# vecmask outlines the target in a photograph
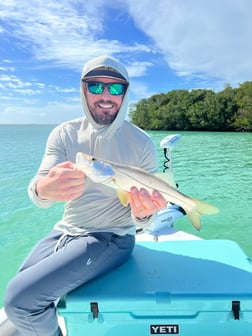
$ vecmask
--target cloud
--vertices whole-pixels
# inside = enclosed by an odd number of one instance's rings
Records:
[[[1,76],[0,74],[0,87],[2,91],[1,93],[2,99],[9,97],[12,97],[17,95],[26,96],[31,96],[41,94],[41,90],[44,86],[40,83],[32,83],[23,81],[15,75],[6,74],[2,74]]]
[[[251,0],[209,0],[160,0],[153,3],[153,0],[118,0],[111,2],[104,0],[60,0],[37,0],[35,5],[31,7],[30,0],[9,0],[0,2],[1,20],[0,26],[1,50],[3,57],[0,66],[0,77],[1,115],[17,117],[21,114],[36,118],[43,123],[48,117],[55,121],[56,115],[62,120],[59,108],[66,112],[66,116],[71,116],[71,99],[79,99],[79,77],[72,78],[81,72],[82,65],[92,57],[106,53],[122,60],[128,69],[131,79],[132,99],[137,100],[149,96],[156,91],[175,88],[176,86],[195,87],[223,88],[223,84],[235,85],[252,78],[252,46],[251,42],[252,28],[251,12],[252,4]],[[72,107],[79,109],[76,101]],[[59,99],[56,105],[55,96]]]
[[[128,71],[130,76],[135,77],[139,77],[144,76],[147,72],[149,68],[153,67],[153,63],[152,62],[148,62],[144,61],[140,62],[133,61],[127,68]]]
[[[134,89],[132,95],[132,100],[133,98],[136,103],[139,99],[139,97],[141,98],[148,97],[153,94],[155,93],[150,91],[148,87],[147,83],[143,82],[144,81],[132,80],[131,83],[131,85]]]
[[[134,19],[137,26],[148,35],[152,38],[153,42],[163,55],[170,67],[176,71],[179,76],[194,75],[203,78],[220,78],[228,82],[237,82],[245,80],[252,77],[252,46],[251,42],[252,28],[251,11],[252,13],[252,2],[248,0],[235,1],[225,0],[220,1],[216,0],[209,1],[195,0],[190,1],[184,0],[163,0],[155,2],[155,10],[151,10],[153,4],[153,0],[142,0],[138,2],[134,0],[127,0],[130,13]]]
[[[1,75],[0,78],[0,82],[2,82],[6,83],[6,86],[10,88],[22,88],[31,86],[31,83],[25,82],[22,81],[15,76],[13,75]]]
[[[69,103],[63,102],[53,102],[47,103],[43,105],[39,104],[39,105],[34,101],[30,101],[26,104],[20,104],[17,98],[16,101],[10,106],[6,105],[0,112],[0,124],[12,123],[15,124],[28,124],[36,122],[36,123],[49,124],[56,124],[82,116],[82,113],[79,102],[74,101]]]
[[[162,54],[169,68],[174,70],[181,77],[209,78],[221,80],[232,83],[245,80],[252,77],[252,46],[251,42],[252,28],[252,22],[251,18],[252,4],[250,0],[233,1],[227,0],[214,0],[210,1],[194,0],[161,0],[156,2],[153,9],[153,0],[127,0],[110,3],[104,0],[98,0],[94,2],[89,0],[36,1],[36,6],[31,6],[29,0],[18,1],[13,0],[1,3],[1,16],[6,25],[2,25],[0,31],[8,36],[9,30],[19,42],[19,46],[32,51],[34,58],[42,62],[53,61],[55,65],[78,71],[87,60],[93,57],[105,53],[121,57],[126,61],[131,77],[137,77],[148,72],[152,64],[151,55]],[[126,17],[128,12],[134,20],[135,25],[151,39],[152,43],[145,44],[138,41],[126,42],[122,39],[106,38],[106,25],[110,25],[108,14],[110,9],[116,9]]]
[[[110,6],[104,1],[96,1],[95,4],[91,1],[70,1],[64,0],[60,1],[37,1],[35,6],[31,6],[29,0],[18,1],[18,0],[1,4],[3,22],[5,22],[5,33],[8,37],[9,31],[19,42],[20,48],[31,51],[36,60],[44,62],[50,61],[59,66],[79,71],[85,62],[91,58],[103,54],[116,55],[131,54],[133,59],[135,54],[142,53],[152,53],[154,49],[149,46],[134,41],[130,44],[121,42],[117,39],[110,39],[104,38],[104,35],[106,14]],[[132,72],[131,76],[137,76],[139,72]],[[143,62],[141,66],[143,70],[145,63],[148,68],[148,63]],[[120,0],[117,6],[121,7]]]
[[[24,81],[18,77],[14,74],[0,74],[0,87],[2,90],[1,94],[3,99],[10,96],[14,96],[17,97],[17,95],[24,96],[41,95],[41,96],[50,94],[51,95],[62,93],[64,94],[67,93],[79,94],[79,87],[78,89],[70,87],[69,88],[51,84],[47,85],[45,83],[37,82],[30,82]],[[1,67],[0,70],[1,72]]]
[[[0,71],[11,72],[12,72],[16,69],[14,67],[6,66],[0,66]]]

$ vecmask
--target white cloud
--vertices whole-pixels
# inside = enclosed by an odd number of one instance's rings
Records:
[[[35,58],[40,61],[47,61],[54,62],[55,65],[65,66],[69,69],[80,71],[84,63],[92,57],[103,54],[116,55],[131,54],[133,59],[135,54],[140,53],[152,53],[153,51],[151,47],[132,40],[132,44],[122,43],[120,40],[103,38],[103,32],[105,29],[105,13],[111,5],[103,0],[94,2],[88,0],[82,1],[54,1],[50,0],[46,1],[36,1],[36,6],[31,6],[29,0],[18,1],[14,1],[1,4],[3,21],[7,20],[12,32],[12,35],[22,43],[22,48],[32,51]],[[144,61],[141,66],[142,70],[146,66],[150,66]],[[139,72],[136,73],[132,72],[131,76],[137,76]],[[117,6],[122,6],[119,0]],[[8,29],[4,32],[8,35]]]
[[[15,75],[3,74],[4,75],[0,75],[0,87],[2,91],[1,94],[3,100],[5,96],[7,97],[11,97],[14,95],[31,96],[41,94],[41,88],[44,86],[40,84],[42,83],[32,83],[23,81]]]
[[[130,76],[135,77],[140,77],[144,75],[145,75],[149,68],[151,68],[153,65],[153,63],[149,62],[144,62],[146,61],[140,62],[135,62],[133,61],[127,68],[128,71]]]
[[[132,80],[130,85],[131,85],[132,98],[134,101],[138,101],[139,99],[146,98],[152,95],[153,93],[154,92],[150,92],[148,87],[147,83],[141,81],[133,80]]]
[[[16,69],[14,67],[6,66],[0,66],[0,71],[12,72]]]
[[[252,2],[248,0],[234,1],[236,0],[214,0],[210,1],[194,0],[162,0],[155,2],[155,10],[151,10],[153,4],[153,0],[142,0],[138,2],[134,0],[127,0],[130,10],[130,12],[139,28],[152,38],[157,48],[161,51],[170,67],[176,71],[179,75],[194,74],[203,78],[205,77],[220,78],[228,82],[237,82],[247,80],[252,77],[252,46],[251,42],[252,28],[251,11],[252,13]]]
[[[79,88],[78,90],[75,88],[64,88],[57,86],[55,86],[55,88],[56,92],[67,93],[74,93],[79,92]]]
[[[17,100],[17,104],[12,104],[12,107],[7,106],[2,110],[0,112],[0,124],[9,123],[28,124],[30,123],[57,124],[61,122],[79,117],[83,114],[82,113],[79,102],[64,103],[58,102],[53,102],[43,105],[30,104],[25,104],[21,101],[19,104]]]
[[[15,95],[19,94],[21,96],[43,95],[63,93],[79,93],[79,89],[73,88],[62,87],[55,85],[46,85],[45,83],[37,82],[26,82],[22,80],[15,75],[6,74],[2,74],[0,77],[0,85],[2,98],[3,100],[6,94],[6,97]]]
[[[28,82],[24,82],[16,77],[17,76],[11,75],[1,75],[0,78],[0,82],[3,82],[7,84],[5,85],[11,88],[19,88],[30,87],[31,85],[32,84]]]
[[[154,88],[152,80],[153,69],[162,63],[162,69],[166,70],[160,58],[161,54],[167,65],[168,78],[170,74],[169,68],[175,71],[179,79],[206,87],[212,83],[211,88],[223,88],[223,83],[236,84],[252,78],[252,46],[251,42],[252,28],[251,12],[252,4],[251,0],[189,0],[160,0],[153,3],[153,0],[119,0],[109,3],[105,0],[64,0],[60,1],[50,0],[36,0],[32,7],[29,0],[9,0],[0,2],[1,19],[0,34],[1,42],[12,41],[14,49],[32,55],[26,62],[17,58],[12,59],[10,52],[0,64],[1,116],[12,116],[20,120],[21,110],[23,119],[43,122],[48,119],[53,122],[58,118],[70,119],[75,108],[79,113],[79,85],[77,80],[76,85],[68,78],[58,84],[56,79],[50,84],[52,79],[45,76],[39,77],[43,71],[47,73],[49,67],[53,68],[58,67],[80,73],[83,64],[92,57],[106,53],[122,59],[127,66],[131,79],[132,99],[137,100],[151,95]],[[110,9],[117,10],[118,16],[133,18],[136,26],[140,29],[140,33],[132,29],[132,37],[128,31],[116,32],[110,30],[110,23],[115,19],[108,16]],[[146,43],[142,42],[142,36],[146,37]],[[52,97],[60,100],[52,102]],[[145,75],[144,82],[140,80]],[[77,100],[71,103],[70,99]]]
[[[248,0],[215,0],[209,1],[205,0],[158,0],[154,5],[152,0],[144,0],[138,1],[132,0],[116,1],[112,3],[102,0],[92,1],[88,0],[36,1],[36,6],[31,6],[29,0],[13,0],[0,3],[2,21],[8,20],[8,26],[14,35],[21,43],[23,48],[30,49],[37,60],[44,61],[53,61],[55,65],[63,66],[80,72],[84,62],[94,56],[102,54],[121,55],[126,61],[131,77],[136,77],[146,73],[151,65],[146,59],[148,54],[154,54],[160,52],[166,60],[169,67],[177,72],[178,76],[192,76],[204,78],[214,78],[232,83],[246,80],[252,76],[252,46],[251,42],[252,28],[251,14],[252,10],[252,2]],[[131,44],[114,39],[103,38],[106,27],[106,13],[113,7],[125,12],[129,11],[138,27],[153,40],[153,45],[146,45],[133,40]],[[2,25],[0,32],[7,34],[9,30]]]

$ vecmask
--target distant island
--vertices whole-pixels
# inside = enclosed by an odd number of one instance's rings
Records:
[[[130,110],[129,115],[133,123],[145,130],[174,130],[197,131],[239,131],[252,132],[252,81],[246,81],[237,88],[233,88],[228,84],[224,90],[216,93],[212,90],[203,89],[183,90],[174,90],[167,93],[156,94],[147,99],[143,99],[137,103],[130,106]]]

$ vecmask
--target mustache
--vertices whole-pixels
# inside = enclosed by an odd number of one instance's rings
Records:
[[[106,100],[102,99],[98,101],[97,100],[96,104],[109,104],[114,105],[114,102],[110,100]]]

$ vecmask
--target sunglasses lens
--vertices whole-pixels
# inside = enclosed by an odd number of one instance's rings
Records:
[[[123,93],[125,89],[125,85],[121,83],[114,83],[112,84],[108,84],[108,89],[110,94],[113,95],[119,95],[123,94]]]
[[[126,85],[121,83],[111,83],[93,82],[87,82],[87,87],[90,93],[95,94],[102,94],[104,91],[105,86],[107,87],[110,94],[113,95],[119,95],[123,94],[126,88]]]
[[[104,85],[101,83],[91,82],[87,82],[87,86],[90,93],[95,94],[99,94],[103,93],[104,89]]]

